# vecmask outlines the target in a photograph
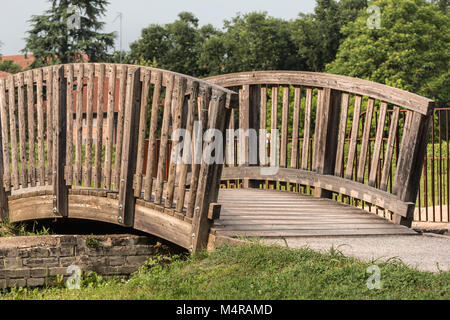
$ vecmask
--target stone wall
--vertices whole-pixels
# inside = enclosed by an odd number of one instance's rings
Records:
[[[84,274],[91,271],[104,276],[127,276],[136,271],[149,257],[158,253],[169,253],[170,249],[153,238],[132,235],[82,236],[72,235],[63,235],[61,236],[47,236],[0,238],[0,288],[17,287],[37,287],[55,284],[56,275],[64,275],[65,278],[69,277],[68,267],[74,265],[80,267]]]

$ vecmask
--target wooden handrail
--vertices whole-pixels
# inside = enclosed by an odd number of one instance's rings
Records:
[[[176,163],[170,155],[169,135],[177,129],[192,129],[193,121],[199,121],[204,129],[224,130],[232,108],[237,106],[237,96],[234,92],[196,78],[156,68],[119,64],[84,63],[60,65],[40,68],[12,75],[6,79],[0,79],[1,159],[0,167],[1,179],[0,195],[2,219],[33,216],[14,205],[8,215],[8,195],[20,193],[35,192],[34,186],[51,187],[51,212],[43,216],[71,217],[71,211],[82,214],[71,202],[74,196],[82,196],[69,191],[74,188],[103,190],[102,195],[114,194],[114,213],[100,210],[98,214],[109,216],[98,220],[111,220],[115,213],[117,224],[132,228],[137,220],[139,226],[145,229],[151,222],[142,220],[142,215],[152,216],[142,206],[180,218],[191,225],[190,248],[195,251],[207,245],[210,222],[208,218],[210,204],[217,201],[221,164],[210,164],[203,161],[192,172],[188,181],[187,165]],[[147,152],[152,155],[156,150],[156,141],[160,138],[157,177],[153,180],[153,158],[145,164],[148,174],[144,175],[145,139],[149,137]],[[159,121],[160,100],[164,100],[162,125]],[[103,117],[106,113],[105,136],[103,140]],[[175,236],[175,240],[186,245],[185,234],[181,240]],[[152,230],[156,234],[172,231]],[[169,168],[167,181],[165,173],[165,167]],[[135,209],[138,200],[142,207]],[[38,151],[37,160],[35,156],[36,143]],[[93,124],[96,113],[97,125]],[[95,202],[106,203],[102,199]],[[168,233],[166,238],[173,239]]]
[[[309,185],[314,188],[315,196],[330,198],[334,192],[351,197],[382,207],[381,202],[369,199],[380,199],[379,195],[389,193],[404,205],[388,205],[383,208],[393,213],[393,222],[411,226],[415,200],[434,107],[433,101],[410,92],[365,80],[331,74],[295,71],[254,71],[209,77],[204,80],[237,91],[240,95],[240,107],[235,111],[238,124],[231,123],[229,128],[246,130],[253,129],[278,129],[280,133],[279,160],[280,172],[278,176],[264,177],[255,175],[241,176],[244,187],[259,186],[262,181],[277,181],[288,183]],[[245,149],[239,158],[246,160],[238,164],[233,160],[230,168],[224,168],[223,180],[240,178],[236,167],[257,166],[253,170],[257,171],[267,164],[266,160],[256,163],[249,163],[249,143],[244,144]],[[283,179],[283,170],[300,170],[304,173],[314,171],[314,179],[290,180]],[[266,139],[257,139],[257,149],[259,153],[268,149]],[[228,147],[228,156],[234,159],[234,144]],[[398,159],[394,152],[394,144],[400,144]],[[400,111],[407,113],[405,118],[399,118]],[[387,138],[386,151],[381,143]],[[364,124],[359,120],[364,113]],[[376,143],[372,151],[371,140]],[[367,193],[373,193],[374,197],[370,197]],[[351,189],[345,186],[346,180]],[[305,143],[300,146],[301,138]]]
[[[317,87],[334,89],[339,91],[351,93],[363,96],[368,96],[393,104],[401,106],[413,111],[426,115],[431,112],[433,105],[433,101],[429,99],[410,92],[367,80],[332,74],[310,72],[298,71],[254,71],[221,75],[205,78],[204,80],[227,88],[246,85],[285,85]]]

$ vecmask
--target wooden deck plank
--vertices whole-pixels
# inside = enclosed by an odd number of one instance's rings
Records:
[[[328,199],[322,199],[309,196],[272,190],[250,189],[243,190],[239,189],[221,189],[219,195],[219,202],[222,206],[220,219],[216,220],[212,232],[221,236],[235,237],[239,236],[262,237],[294,237],[317,236],[348,236],[416,234],[413,230],[392,223],[370,212]]]

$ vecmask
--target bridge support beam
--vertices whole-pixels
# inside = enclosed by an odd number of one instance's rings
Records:
[[[192,242],[191,251],[196,252],[207,247],[210,229],[215,221],[208,218],[210,211],[210,204],[217,202],[218,198],[220,179],[223,167],[217,160],[212,163],[202,163],[199,178],[199,182],[195,204],[194,216],[192,223]],[[223,141],[225,141],[225,130],[229,123],[231,113],[231,109],[226,107],[227,95],[213,90],[213,98],[211,99],[208,129],[216,129],[222,132],[223,136]],[[225,151],[225,143],[223,143],[222,156]],[[205,142],[203,150],[206,150],[206,145],[210,142]],[[218,150],[215,151],[217,157]],[[217,115],[225,115],[222,117]]]
[[[319,94],[317,115],[316,116],[316,132],[315,136],[313,165],[317,173],[326,175],[327,174],[333,174],[335,166],[337,149],[340,109],[340,99],[341,95],[339,91],[328,88],[324,88]],[[325,198],[332,198],[332,192],[321,188],[316,188],[314,193],[316,197]]]
[[[418,191],[417,187],[420,183],[421,173],[429,137],[431,123],[433,120],[433,111],[431,114],[424,116],[417,112],[408,111],[412,114],[406,120],[398,162],[393,191],[401,201],[415,203]],[[393,216],[393,222],[404,226],[411,227],[414,216],[414,207],[413,205],[405,217],[395,214]],[[430,104],[430,110],[433,110],[434,104]]]
[[[53,186],[53,213],[64,217],[68,217],[68,187],[65,180],[66,149],[67,123],[67,84],[66,79],[64,76],[64,66],[53,67],[53,89],[55,93],[56,100],[54,104],[55,106],[53,118],[54,147],[53,151],[54,159]]]
[[[124,131],[122,149],[122,156],[120,173],[118,222],[127,227],[132,227],[134,223],[135,206],[136,202],[133,187],[133,179],[136,169],[136,165],[139,130],[138,121],[140,112],[141,100],[142,84],[140,80],[140,68],[130,69],[128,69],[126,100],[125,108],[124,125],[123,124]]]

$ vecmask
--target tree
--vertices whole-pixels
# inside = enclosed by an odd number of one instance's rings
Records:
[[[210,74],[226,73],[244,71],[263,70],[286,69],[295,69],[303,67],[302,61],[296,54],[297,50],[290,37],[290,26],[289,22],[278,19],[268,16],[266,12],[252,12],[252,13],[241,15],[239,14],[230,21],[225,21],[224,26],[225,32],[220,34],[213,35],[204,43],[202,52],[201,61],[203,65],[209,66]]]
[[[178,15],[178,19],[172,23],[164,25],[153,24],[142,30],[141,38],[130,45],[131,50],[130,55],[130,59],[136,63],[142,60],[151,62],[159,67],[173,71],[200,77],[201,71],[198,63],[198,59],[203,42],[212,35],[216,35],[218,31],[209,24],[199,29],[198,20],[192,13],[186,12],[182,12]]]
[[[0,61],[0,71],[2,71],[14,74],[22,71],[22,68],[18,65],[12,61],[6,60],[4,61]]]
[[[340,44],[344,38],[341,29],[347,22],[352,21],[357,17],[359,11],[367,6],[367,0],[341,0],[339,3],[334,0],[318,0],[313,14],[300,14],[298,19],[294,21],[292,28],[292,38],[295,44],[298,48],[298,55],[304,58],[307,64],[306,69],[312,71],[318,72],[324,70],[326,64],[334,60]]]
[[[32,16],[30,21],[32,26],[28,33],[26,40],[26,46],[23,50],[24,53],[32,53],[35,59],[32,66],[36,67],[49,64],[67,63],[74,62],[83,61],[84,59],[82,54],[86,54],[90,62],[108,61],[110,57],[108,52],[114,45],[115,33],[101,33],[104,23],[99,20],[105,13],[109,1],[105,0],[48,0],[51,4],[51,8],[42,15]],[[75,23],[71,26],[69,22],[76,22],[75,15],[81,15],[79,27]]]
[[[442,12],[439,7],[422,0],[379,0],[372,3],[381,9],[381,29],[369,29],[366,24],[368,15],[364,10],[355,21],[348,24],[342,31],[347,37],[340,47],[335,61],[327,66],[328,72],[366,79],[400,88],[434,99],[439,105],[448,106],[450,99],[450,75],[449,71],[450,53],[450,15]]]

